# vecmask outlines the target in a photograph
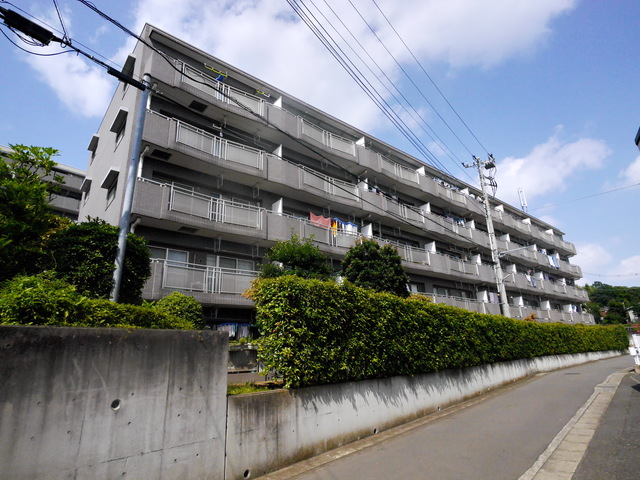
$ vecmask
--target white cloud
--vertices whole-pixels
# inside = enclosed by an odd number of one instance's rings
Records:
[[[640,255],[634,255],[620,261],[614,268],[610,270],[609,275],[611,275],[605,283],[628,286],[640,286]]]
[[[571,259],[571,263],[581,267],[584,277],[578,283],[582,285],[596,281],[602,281],[600,275],[605,275],[610,269],[613,258],[608,248],[596,243],[588,244],[576,244],[576,255]]]
[[[45,57],[27,56],[26,60],[32,68],[40,72],[42,80],[54,90],[59,98],[68,109],[84,117],[101,117],[105,112],[114,88],[115,81],[107,75],[105,69],[90,65],[72,53],[53,57]]]
[[[624,186],[637,183],[640,183],[640,156],[638,156],[627,168],[620,173],[621,180],[620,184]]]
[[[383,9],[397,29],[416,53],[429,59],[446,62],[455,68],[469,65],[489,67],[499,63],[512,56],[530,52],[546,39],[551,32],[549,24],[554,18],[572,10],[577,2],[573,0],[543,0],[524,2],[515,2],[511,0],[444,0],[438,1],[418,0],[410,3],[391,0],[383,2]]]
[[[248,72],[365,130],[380,127],[379,111],[294,13],[287,3],[280,0],[139,0],[129,8],[134,20],[131,29],[139,33],[144,23],[151,23]],[[544,42],[550,31],[549,24],[554,18],[571,10],[575,6],[576,0],[542,0],[526,2],[508,0],[377,0],[380,6],[404,40],[423,62],[438,61],[457,67],[469,65],[487,67],[533,49]],[[44,79],[69,108],[84,115],[97,115],[104,110],[105,98],[111,94],[113,82],[81,60],[71,58],[58,62],[30,61],[41,72]],[[330,21],[358,49],[348,32],[353,34],[389,77],[396,83],[400,72],[395,62],[380,45],[367,26],[347,2],[330,2],[340,19],[349,27],[347,31],[323,2],[316,2]],[[399,62],[407,62],[411,57],[379,12],[368,3],[354,2]],[[130,39],[114,58],[121,61],[133,46]],[[99,37],[103,32],[96,27],[84,37]],[[340,36],[330,30],[336,40]],[[358,54],[366,59],[364,52]]]
[[[595,139],[584,138],[571,142],[563,141],[556,134],[544,143],[533,148],[527,156],[520,158],[508,157],[498,162],[498,198],[513,204],[518,202],[517,187],[523,188],[530,205],[532,199],[565,189],[569,180],[574,180],[576,175],[584,170],[591,170],[603,167],[606,158],[612,153],[604,141]]]

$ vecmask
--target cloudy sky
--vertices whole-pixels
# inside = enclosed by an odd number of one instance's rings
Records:
[[[592,0],[135,0],[92,1],[95,6],[138,34],[146,21],[363,130],[426,161],[435,162],[468,183],[477,184],[471,172],[460,166],[474,155],[484,158],[492,152],[498,164],[497,197],[519,207],[518,188],[525,192],[528,213],[549,222],[565,232],[565,239],[576,244],[578,254],[572,261],[582,267],[587,284],[596,281],[617,285],[640,286],[640,229],[637,210],[640,205],[640,155],[633,139],[640,126],[640,63],[637,56],[640,3],[635,0],[598,1]],[[24,52],[9,41],[38,54],[58,53],[60,47],[29,47],[3,26],[0,47],[2,70],[0,143],[51,146],[60,150],[59,162],[85,170],[88,160],[87,146],[99,123],[117,83],[104,69],[73,53],[42,57]],[[134,40],[77,0],[57,0],[62,24],[52,0],[0,0],[0,6],[26,12],[63,34],[62,22],[72,43],[108,63],[120,67]],[[320,31],[330,36],[353,63],[353,68],[366,76],[366,86],[393,110],[415,137],[410,143],[379,110],[294,11],[293,5],[319,23]]]

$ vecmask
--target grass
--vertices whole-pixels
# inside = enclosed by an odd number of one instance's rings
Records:
[[[238,395],[243,394],[254,393],[281,388],[282,388],[282,384],[279,382],[268,381],[270,382],[249,382],[242,384],[229,384],[227,387],[227,395]]]

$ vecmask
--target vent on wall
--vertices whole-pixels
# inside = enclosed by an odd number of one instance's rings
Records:
[[[207,105],[197,101],[194,100],[190,103],[189,108],[190,108],[201,113],[205,111],[207,107]]]
[[[171,154],[158,149],[154,149],[150,156],[159,159],[164,160],[168,160],[171,156]]]

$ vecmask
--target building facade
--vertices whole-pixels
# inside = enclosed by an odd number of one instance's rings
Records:
[[[134,128],[144,114],[141,149],[143,153],[138,171],[132,210],[132,229],[147,238],[152,252],[152,275],[145,288],[143,297],[154,301],[178,289],[203,303],[209,323],[243,337],[254,316],[252,302],[241,295],[253,280],[268,248],[293,234],[312,238],[337,269],[348,248],[361,236],[396,246],[411,280],[411,291],[432,296],[435,301],[480,312],[500,313],[481,191],[211,56],[148,24],[123,70],[137,79],[148,73],[153,87],[145,112],[135,111],[141,91],[121,82],[99,128],[89,143],[90,158],[80,215],[102,218],[117,226],[121,213]],[[586,292],[575,285],[582,271],[569,260],[576,252],[560,230],[492,198],[491,211],[500,252],[511,251],[501,257],[512,317],[525,318],[532,314],[544,321],[593,323],[593,318],[582,311],[581,304],[588,300]]]
[[[82,197],[81,187],[85,177],[85,172],[79,169],[63,164],[57,164],[52,170],[51,174],[41,179],[45,182],[53,182],[54,176],[62,176],[62,183],[58,185],[60,190],[56,193],[51,195],[49,203],[53,211],[57,215],[67,217],[78,222],[80,206]],[[11,151],[9,147],[0,146],[0,155],[6,158]]]

